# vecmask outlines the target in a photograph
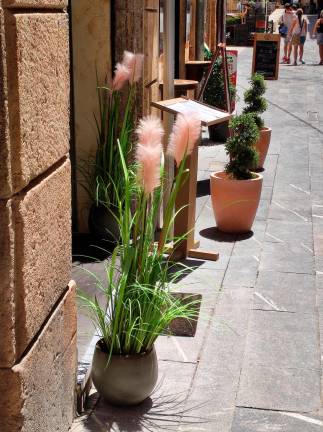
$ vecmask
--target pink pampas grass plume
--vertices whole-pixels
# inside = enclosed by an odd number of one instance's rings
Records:
[[[174,157],[174,158],[178,167],[186,154],[188,155],[192,153],[195,144],[200,135],[201,131],[201,122],[200,118],[193,111],[192,113],[178,114],[178,115],[174,124],[172,133],[171,133],[169,141],[168,149],[167,153]]]
[[[139,125],[136,131],[138,138],[139,143],[144,146],[148,145],[152,146],[161,144],[164,133],[164,128],[163,130],[162,124],[159,118],[151,115],[140,120]]]
[[[164,132],[160,121],[157,117],[149,116],[141,120],[137,129],[138,141],[136,152],[136,159],[139,165],[138,172],[138,179],[147,195],[151,193],[160,185],[160,167],[162,152],[162,139]]]
[[[130,71],[130,76],[129,81],[132,85],[133,82],[138,82],[142,76],[142,72],[144,56],[143,54],[135,54],[131,52],[127,51],[124,51],[123,59],[123,63]]]
[[[139,164],[138,175],[138,179],[142,186],[146,194],[152,193],[160,184],[160,165],[162,150],[162,146],[146,146],[139,144],[137,144],[136,159]]]
[[[119,63],[116,64],[114,79],[113,78],[112,89],[115,90],[121,90],[127,81],[129,81],[130,77],[130,71],[129,69],[126,65]]]

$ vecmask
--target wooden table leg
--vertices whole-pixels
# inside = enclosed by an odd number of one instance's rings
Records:
[[[187,180],[183,185],[178,194],[175,206],[176,213],[179,212],[174,221],[174,238],[177,239],[185,235],[185,238],[178,242],[173,250],[172,256],[177,259],[181,258],[185,258],[189,256],[201,259],[213,260],[215,261],[219,258],[219,254],[215,252],[203,250],[199,248],[199,242],[196,242],[194,238],[194,234],[196,211],[197,174],[198,166],[198,144],[197,142],[192,153],[187,159],[186,167],[189,171]]]

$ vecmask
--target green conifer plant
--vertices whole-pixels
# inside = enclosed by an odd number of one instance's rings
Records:
[[[250,88],[245,91],[244,96],[244,102],[246,103],[246,107],[242,110],[244,114],[250,113],[254,115],[255,121],[259,129],[264,128],[264,121],[260,115],[266,111],[268,105],[264,95],[266,91],[266,84],[263,75],[256,73],[251,76],[250,82]]]
[[[229,161],[225,168],[226,173],[233,179],[238,180],[245,180],[254,178],[254,173],[251,171],[252,167],[256,166],[258,159],[258,153],[255,148],[255,144],[259,138],[259,130],[255,120],[254,115],[250,113],[246,113],[235,117],[231,120],[229,126],[231,133],[225,145],[226,152],[229,157]]]

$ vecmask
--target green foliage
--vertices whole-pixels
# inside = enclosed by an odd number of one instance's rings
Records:
[[[244,92],[244,100],[247,106],[243,109],[243,113],[252,113],[254,116],[257,125],[260,130],[264,126],[264,122],[260,115],[261,114],[266,111],[268,105],[266,100],[263,96],[266,90],[266,86],[264,78],[262,74],[256,73],[251,76],[250,82],[250,88]]]
[[[255,148],[255,144],[259,137],[259,130],[255,122],[253,114],[247,113],[233,118],[230,122],[229,127],[231,131],[231,135],[228,139],[225,145],[226,152],[230,159],[225,169],[228,175],[237,180],[253,179],[253,174],[251,171],[252,167],[256,166],[258,159],[258,154]]]
[[[241,23],[241,19],[240,16],[236,16],[228,15],[226,17],[226,26],[230,26],[232,25],[239,24]]]
[[[165,257],[166,247],[174,217],[173,212],[174,202],[181,186],[187,178],[188,173],[185,167],[186,156],[178,168],[178,173],[174,181],[165,213],[163,227],[158,245],[155,241],[155,225],[162,198],[162,185],[149,194],[145,194],[137,180],[137,166],[128,167],[120,145],[121,174],[123,178],[123,192],[119,195],[116,187],[118,210],[116,218],[120,229],[120,240],[113,253],[110,261],[106,266],[106,281],[102,282],[95,274],[89,272],[96,282],[97,288],[104,294],[105,304],[101,305],[96,297],[92,298],[83,293],[79,295],[82,302],[89,312],[98,332],[103,339],[110,355],[115,354],[127,355],[147,352],[151,349],[157,337],[168,332],[169,325],[175,318],[184,318],[192,320],[197,318],[196,300],[183,303],[172,295],[170,291],[170,284],[177,280],[187,269],[184,265],[181,270],[174,271],[174,264]]]
[[[204,60],[209,60],[207,61],[211,60],[212,57],[212,53],[208,46],[204,43]]]
[[[99,114],[95,119],[97,134],[97,144],[95,156],[83,160],[78,168],[82,175],[81,184],[88,193],[92,201],[97,205],[102,205],[112,210],[116,208],[118,204],[117,199],[118,194],[121,194],[124,186],[123,184],[122,167],[117,142],[118,137],[123,153],[128,161],[130,157],[132,146],[130,137],[134,127],[134,108],[136,89],[136,83],[130,85],[125,107],[125,112],[122,118],[119,113],[121,100],[121,95],[120,91],[113,91],[107,87],[97,87]]]
[[[224,80],[222,66],[222,59],[220,56],[215,62],[203,95],[204,102],[209,105],[225,110],[227,109],[226,104],[224,89]],[[236,100],[236,88],[230,81],[229,86],[230,100],[232,101]]]

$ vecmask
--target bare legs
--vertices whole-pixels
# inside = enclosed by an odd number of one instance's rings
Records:
[[[287,57],[289,61],[290,59],[292,49],[292,45],[290,41],[288,44],[288,52]]]
[[[321,64],[323,64],[323,44],[320,44],[319,47],[320,63]]]
[[[303,61],[304,45],[305,44],[300,44],[299,47],[299,59],[302,64]]]
[[[284,55],[283,60],[287,60],[289,63],[290,59],[292,48],[291,42],[288,42],[284,41]]]
[[[288,48],[288,44],[287,42],[286,44],[284,40],[284,56],[285,60],[287,58]]]
[[[298,49],[298,45],[294,45],[293,48],[294,61],[294,65],[297,65],[297,61]]]

